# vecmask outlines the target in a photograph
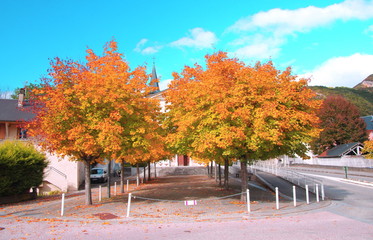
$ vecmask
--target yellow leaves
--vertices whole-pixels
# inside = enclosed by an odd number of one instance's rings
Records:
[[[30,132],[41,137],[44,141],[42,143],[46,150],[56,151],[62,155],[72,155],[76,158],[89,155],[97,157],[104,155],[121,156],[126,154],[120,151],[126,151],[132,147],[137,146],[135,156],[141,156],[141,152],[148,151],[154,139],[160,139],[157,135],[159,104],[158,100],[144,98],[151,89],[147,85],[148,78],[145,67],[140,66],[132,71],[121,54],[117,52],[117,44],[114,40],[105,45],[103,56],[99,56],[91,49],[87,50],[87,62],[83,64],[70,60],[65,61],[58,58],[51,62],[51,69],[50,73],[51,79],[47,79],[43,88],[37,90],[37,101],[42,107],[36,110],[37,116],[31,126]],[[152,137],[147,135],[152,132]]]
[[[366,155],[366,159],[367,158],[373,159],[373,140],[369,140],[371,141],[365,141],[364,144],[363,153],[367,154]]]
[[[308,135],[314,134],[314,129],[317,118],[314,110],[319,107],[319,102],[314,100],[314,95],[306,86],[307,80],[296,81],[296,76],[291,75],[291,68],[281,71],[277,70],[271,61],[263,64],[258,63],[253,67],[244,64],[236,59],[229,59],[224,51],[206,56],[206,71],[199,64],[194,67],[185,67],[181,74],[174,73],[174,80],[169,91],[165,95],[168,103],[167,122],[168,127],[173,130],[167,140],[174,140],[174,146],[185,149],[191,148],[194,155],[203,154],[224,149],[224,152],[243,154],[247,152],[270,151],[276,147],[280,151],[286,151],[286,144],[299,144],[301,138],[306,143],[309,139]]]

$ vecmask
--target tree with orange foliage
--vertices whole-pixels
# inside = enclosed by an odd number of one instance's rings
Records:
[[[91,49],[87,49],[86,64],[77,61],[56,59],[51,62],[50,78],[44,79],[42,88],[35,90],[34,94],[36,118],[29,125],[30,133],[37,138],[39,144],[44,150],[56,153],[62,156],[69,156],[72,160],[83,161],[85,168],[85,183],[86,205],[92,204],[90,177],[90,164],[101,161],[105,158],[110,159],[117,156],[117,153],[137,144],[144,130],[140,126],[151,119],[156,103],[145,97],[154,89],[147,86],[148,77],[143,66],[132,70],[121,54],[117,52],[117,45],[115,41],[111,41],[106,45],[102,56],[96,55]]]
[[[197,64],[193,67],[186,66],[181,74],[173,73],[174,79],[165,95],[168,109],[165,125],[169,128],[168,143],[183,154],[198,155],[206,156],[206,153],[220,153],[224,159],[233,159],[240,160],[241,166],[242,192],[247,190],[247,164],[259,160],[264,160],[285,154],[292,155],[303,155],[307,149],[307,143],[319,132],[314,127],[318,121],[315,110],[319,108],[320,102],[314,99],[315,94],[307,87],[307,80],[303,79],[297,80],[289,68],[284,71],[277,70],[271,62],[249,66],[234,58],[229,58],[224,51],[206,56],[206,69]]]
[[[367,154],[364,156],[369,159],[373,159],[373,140],[369,140],[364,142],[363,154]]]
[[[146,98],[148,99],[145,100],[154,105],[148,105],[152,107],[144,110],[147,110],[138,116],[140,117],[133,122],[133,130],[129,132],[129,136],[130,142],[124,142],[121,150],[116,152],[115,159],[122,163],[122,172],[124,171],[123,163],[125,162],[133,165],[137,165],[141,163],[146,163],[155,162],[162,160],[171,156],[171,154],[166,147],[164,137],[165,139],[165,130],[160,127],[161,120],[160,117],[161,117],[159,100]],[[124,179],[122,173],[121,177],[121,190],[123,193],[123,183]]]

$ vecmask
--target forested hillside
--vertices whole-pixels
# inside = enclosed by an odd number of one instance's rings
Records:
[[[340,95],[347,99],[349,101],[356,105],[359,108],[361,116],[373,115],[373,93],[369,91],[367,90],[369,89],[358,89],[343,87],[338,87],[332,88],[321,86],[310,86],[310,88],[316,92],[321,99],[325,99],[327,96],[332,95]]]

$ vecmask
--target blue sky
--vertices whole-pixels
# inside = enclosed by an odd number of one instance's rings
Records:
[[[353,87],[373,72],[373,1],[354,0],[338,1],[320,0],[310,1],[264,0],[260,1],[244,0],[190,0],[186,1],[146,0],[131,1],[121,0],[90,1],[80,0],[1,0],[0,5],[0,53],[0,92],[11,91],[27,83],[38,83],[40,78],[46,74],[51,59],[55,57],[84,61],[86,47],[92,48],[96,53],[101,54],[104,44],[114,38],[118,42],[119,52],[123,53],[132,68],[141,65],[147,65],[150,74],[154,57],[158,75],[161,77],[161,87],[165,88],[172,77],[172,71],[180,72],[185,65],[203,64],[205,55],[220,50],[227,51],[231,57],[237,57],[250,65],[258,61],[272,60],[277,67],[281,69],[292,66],[296,75],[311,77],[310,85],[339,86]]]

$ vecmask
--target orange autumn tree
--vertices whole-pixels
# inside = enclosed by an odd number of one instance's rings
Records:
[[[365,154],[365,157],[369,159],[373,159],[373,140],[369,140],[364,142],[363,154]]]
[[[223,159],[236,159],[241,161],[242,192],[247,190],[247,164],[259,160],[264,160],[285,154],[292,155],[303,155],[307,149],[307,143],[318,134],[318,130],[314,128],[318,120],[314,110],[319,108],[320,102],[314,99],[314,93],[307,86],[307,79],[296,80],[289,67],[284,71],[277,70],[271,62],[249,66],[234,58],[229,58],[224,51],[206,56],[206,69],[197,64],[193,67],[186,66],[180,74],[174,72],[174,79],[166,96],[168,110],[165,124],[169,130],[168,143],[180,152],[198,156],[205,156],[214,153],[220,153]]]
[[[50,78],[43,80],[43,87],[34,91],[35,109],[36,117],[29,127],[31,134],[37,138],[39,144],[44,150],[56,153],[62,156],[69,156],[72,160],[83,161],[85,168],[85,181],[86,205],[92,204],[90,177],[90,164],[101,161],[105,158],[111,159],[120,151],[133,145],[136,141],[132,134],[136,129],[138,120],[144,122],[148,111],[152,111],[154,105],[145,98],[152,89],[146,85],[148,77],[143,66],[132,70],[121,54],[117,52],[117,45],[115,41],[111,41],[106,45],[102,56],[96,55],[91,49],[87,49],[86,64],[76,61],[55,59],[51,63]]]
[[[156,162],[167,158],[172,155],[167,149],[165,143],[165,131],[161,127],[161,117],[159,100],[150,98],[145,98],[144,101],[146,101],[148,107],[142,109],[146,111],[142,114],[139,114],[137,120],[132,123],[131,131],[129,131],[129,136],[130,142],[124,142],[121,151],[116,152],[115,159],[123,164],[121,171],[124,172],[124,162],[136,165],[143,163]],[[121,174],[121,191],[124,192],[123,188],[124,174]]]

